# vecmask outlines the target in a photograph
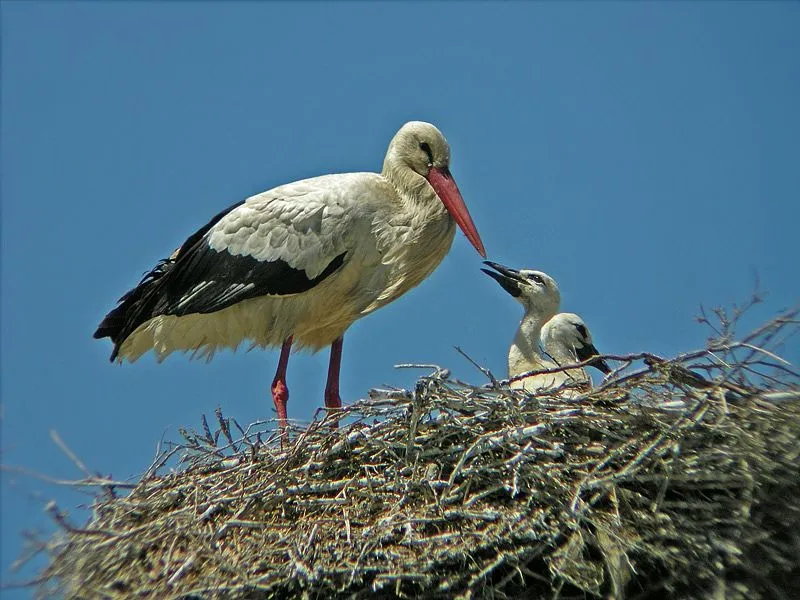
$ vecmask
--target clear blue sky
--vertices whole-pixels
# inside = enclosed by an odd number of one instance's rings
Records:
[[[562,286],[562,309],[582,313],[602,351],[616,353],[647,350],[667,356],[703,345],[708,331],[692,320],[699,308],[747,300],[757,272],[767,297],[750,324],[798,302],[800,201],[800,3],[378,3],[2,2],[2,461],[66,478],[81,476],[47,434],[53,428],[91,468],[121,479],[140,473],[151,461],[159,438],[177,438],[177,426],[195,426],[218,406],[243,423],[273,415],[269,390],[278,352],[222,353],[210,365],[175,355],[158,366],[151,357],[124,367],[109,364],[110,343],[90,338],[101,317],[140,276],[219,210],[251,194],[297,179],[330,172],[379,170],[390,136],[408,119],[430,120],[446,134],[452,147],[452,170],[493,261],[548,271]],[[478,384],[484,379],[452,349],[456,344],[500,376],[520,312],[515,302],[479,270],[480,258],[459,232],[450,255],[428,281],[395,303],[354,325],[345,339],[341,394],[347,403],[384,384],[409,387],[417,374],[393,369],[394,363],[435,362]],[[21,529],[52,529],[41,508],[51,498],[78,517],[84,497],[28,478],[2,473],[2,573],[17,555]],[[292,356],[289,367],[290,417],[308,420],[321,402],[328,353]],[[785,353],[798,360],[798,340]]]

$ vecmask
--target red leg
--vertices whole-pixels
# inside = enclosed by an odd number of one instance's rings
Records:
[[[341,408],[341,401],[339,391],[339,380],[343,340],[343,336],[338,338],[332,343],[327,381],[324,398],[326,408]]]
[[[286,383],[286,373],[293,337],[289,336],[284,342],[282,346],[278,365],[271,389],[274,402],[278,416],[282,440],[285,435],[287,415],[286,407],[289,396],[289,392]]]

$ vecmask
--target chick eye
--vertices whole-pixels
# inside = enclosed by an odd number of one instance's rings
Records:
[[[535,283],[542,285],[544,285],[544,280],[540,275],[536,274],[531,274],[530,277]]]
[[[426,142],[421,142],[419,145],[420,149],[424,152],[425,152],[428,158],[429,164],[432,164],[433,162],[432,152],[430,147],[428,143]]]

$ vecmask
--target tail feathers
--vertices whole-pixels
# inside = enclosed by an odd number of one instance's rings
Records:
[[[107,337],[111,339],[114,345],[110,358],[110,362],[114,362],[118,355],[120,347],[124,339],[120,339],[121,334],[126,320],[125,316],[128,306],[124,304],[120,304],[106,315],[92,336],[96,339],[101,339]]]
[[[94,339],[109,338],[115,343],[109,361],[114,362],[118,357],[120,348],[129,335],[140,325],[152,317],[157,304],[158,296],[157,292],[161,278],[168,272],[174,261],[170,259],[163,259],[150,272],[146,273],[138,285],[129,291],[120,298],[117,306],[106,315],[97,328],[93,335]]]

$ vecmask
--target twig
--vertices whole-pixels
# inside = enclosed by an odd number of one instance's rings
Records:
[[[75,453],[74,454],[60,437],[56,430],[52,429],[49,433],[52,440],[73,462],[88,478],[95,478],[95,474],[93,474],[77,456]]]
[[[76,480],[72,480],[57,478],[33,471],[22,467],[11,465],[0,465],[0,470],[19,474],[37,479],[51,484],[72,487],[114,487],[126,489],[133,489],[139,484],[119,481],[100,477],[90,474],[84,479]]]
[[[480,365],[475,361],[465,352],[458,346],[454,346],[455,349],[475,367],[488,378],[493,387],[498,387],[498,381],[494,376],[489,369],[485,368]]]

